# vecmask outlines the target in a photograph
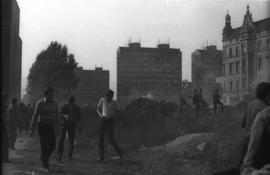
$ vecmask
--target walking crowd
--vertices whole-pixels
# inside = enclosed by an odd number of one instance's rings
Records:
[[[2,148],[2,161],[8,161],[8,148],[15,149],[15,144],[17,136],[17,132],[22,133],[24,131],[32,137],[37,129],[39,137],[41,152],[40,159],[44,169],[47,173],[50,168],[49,161],[52,154],[56,147],[56,142],[55,123],[56,119],[62,119],[61,132],[57,150],[57,160],[61,162],[63,155],[65,138],[68,136],[70,143],[68,155],[69,160],[72,160],[74,149],[74,144],[76,133],[76,129],[78,122],[82,119],[80,107],[76,103],[76,98],[72,96],[68,98],[68,103],[62,107],[59,112],[58,105],[54,98],[54,88],[48,88],[44,93],[44,97],[37,101],[34,108],[30,105],[25,106],[22,102],[19,106],[17,100],[12,98],[10,106],[7,105],[7,97],[3,96],[2,107],[2,115],[5,117],[2,125],[2,137],[3,141]],[[256,94],[256,98],[250,102],[245,109],[242,125],[246,132],[245,137],[243,141],[241,153],[240,162],[236,169],[215,173],[217,175],[227,174],[252,175],[261,174],[263,175],[270,174],[270,83],[262,83],[257,84]],[[100,119],[99,148],[99,156],[96,161],[103,161],[105,156],[104,149],[104,142],[106,133],[110,143],[118,155],[115,159],[123,160],[123,152],[119,145],[114,138],[114,120],[118,113],[119,109],[117,102],[113,100],[114,92],[109,89],[106,94],[100,100],[97,105],[97,113]],[[195,111],[195,115],[198,116],[201,110],[208,107],[203,98],[203,93],[201,88],[199,91],[195,90],[193,96],[187,96],[192,99]],[[212,95],[214,113],[216,114],[218,105],[223,112],[223,105],[218,89]],[[184,106],[188,106],[187,99],[180,93],[180,112],[183,112]]]

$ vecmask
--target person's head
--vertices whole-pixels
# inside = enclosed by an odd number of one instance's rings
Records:
[[[14,97],[11,101],[12,106],[13,105],[17,105],[17,99],[15,98]]]
[[[270,104],[270,83],[264,82],[262,82],[258,84],[256,88],[256,98],[261,100],[269,104]]]
[[[54,89],[50,87],[46,89],[44,93],[44,96],[47,98],[52,99],[54,95]]]
[[[74,104],[76,100],[74,96],[70,96],[68,99],[68,101],[70,104]]]
[[[112,100],[113,98],[114,92],[110,89],[109,89],[106,94],[107,101],[108,100]]]

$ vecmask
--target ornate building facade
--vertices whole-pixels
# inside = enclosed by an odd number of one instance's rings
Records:
[[[264,81],[266,82],[270,82],[270,17],[257,21],[253,21],[249,8],[247,5],[246,15],[245,13],[242,26],[233,29],[231,26],[231,18],[229,14],[226,15],[225,20],[225,26],[223,30],[223,76],[217,79],[223,89],[223,100],[225,104],[230,105],[236,105],[237,103],[246,97],[244,96],[253,95],[257,84]]]

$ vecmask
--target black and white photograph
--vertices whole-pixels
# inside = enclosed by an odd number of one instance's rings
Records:
[[[1,174],[6,175],[168,175],[270,175],[270,0],[2,0],[1,7]]]

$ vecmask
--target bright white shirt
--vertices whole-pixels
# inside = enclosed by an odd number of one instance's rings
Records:
[[[106,99],[106,98],[103,97],[103,99],[102,97],[98,104],[98,110],[97,108],[98,114],[101,116],[99,117],[104,117],[106,118],[111,117],[115,114],[118,109],[118,105],[116,101],[114,100],[113,100],[108,103]],[[100,107],[102,109],[101,114],[99,111]]]

